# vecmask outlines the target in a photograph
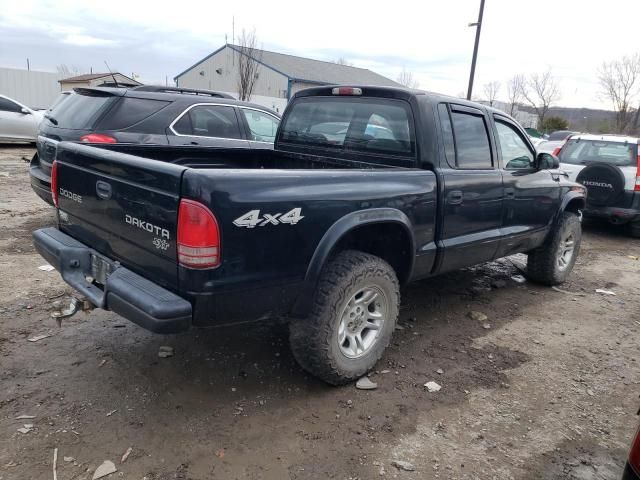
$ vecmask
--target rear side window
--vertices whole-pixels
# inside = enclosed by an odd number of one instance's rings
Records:
[[[252,140],[266,142],[274,142],[277,129],[279,123],[279,119],[271,115],[256,110],[244,108],[240,109],[246,120]]]
[[[58,122],[57,127],[72,129],[91,129],[97,119],[118,97],[100,92],[86,92],[72,94],[65,100],[56,105],[49,114]]]
[[[457,168],[466,169],[488,169],[492,168],[492,158],[488,134],[484,118],[481,114],[477,115],[471,113],[452,111],[451,116],[453,127],[456,150],[456,164]]]
[[[281,129],[281,141],[289,143],[314,147],[323,147],[336,150],[386,154],[413,157],[415,153],[415,139],[411,114],[408,104],[399,100],[387,99],[310,97],[297,100],[290,110]]]
[[[100,123],[99,128],[106,130],[118,130],[126,128],[136,124],[154,114],[166,106],[169,102],[158,100],[122,97],[103,119]]]
[[[192,136],[212,137],[236,139],[242,138],[238,121],[233,107],[214,105],[200,105],[189,109],[172,127],[178,134]]]
[[[570,139],[564,146],[560,152],[559,157],[560,162],[565,163],[583,165],[596,162],[619,166],[637,166],[638,145],[634,143],[622,142],[614,142],[603,140],[594,140]]]

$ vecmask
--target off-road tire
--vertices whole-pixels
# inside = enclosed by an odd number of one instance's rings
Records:
[[[371,370],[382,355],[389,343],[395,328],[400,302],[399,283],[393,268],[385,261],[378,257],[358,251],[348,250],[339,253],[328,262],[321,273],[310,314],[305,318],[292,321],[290,325],[290,342],[293,355],[304,370],[332,385],[344,384],[359,378]],[[371,285],[381,290],[387,298],[388,312],[376,341],[365,355],[359,358],[349,358],[342,353],[338,341],[338,330],[342,313],[349,300],[362,288]]]
[[[531,280],[538,283],[551,286],[560,284],[566,281],[572,270],[579,252],[582,233],[581,223],[578,215],[572,212],[563,212],[560,218],[556,223],[553,230],[543,245],[528,253],[527,270],[527,277]],[[558,262],[561,251],[561,243],[571,232],[575,240],[573,255],[566,268],[561,269]]]

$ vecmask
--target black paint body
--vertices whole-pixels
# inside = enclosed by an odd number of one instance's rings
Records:
[[[399,89],[362,87],[364,97],[392,97],[410,105],[416,134],[416,157],[411,159],[353,152],[333,153],[284,143],[278,135],[275,150],[243,150],[161,146],[109,146],[98,148],[62,142],[57,146],[58,188],[82,196],[82,203],[60,195],[60,230],[130,270],[189,301],[193,308],[193,326],[218,325],[279,315],[304,316],[308,311],[320,272],[332,253],[341,248],[361,248],[380,255],[394,266],[402,283],[540,247],[562,210],[584,206],[583,189],[555,171],[539,169],[505,171],[496,144],[493,116],[499,112],[467,101]],[[490,130],[493,168],[481,170],[461,170],[450,167],[445,159],[437,108],[438,103],[454,103],[481,111]],[[177,210],[181,197],[207,204],[220,225],[222,265],[216,269],[192,270],[178,265],[176,257]],[[299,207],[303,218],[296,224],[269,224],[246,229],[232,222],[253,209],[261,214],[282,214]],[[157,235],[124,222],[126,214],[169,231],[170,248],[161,251],[151,243]],[[292,101],[309,96],[331,96],[331,88],[322,87],[299,92]],[[111,185],[110,199],[96,194],[97,181]]]

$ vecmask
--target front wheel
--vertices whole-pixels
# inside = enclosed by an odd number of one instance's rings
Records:
[[[560,284],[566,281],[573,268],[578,255],[581,242],[582,231],[579,217],[574,212],[563,212],[561,218],[556,224],[548,239],[541,247],[529,252],[527,266],[527,276],[533,281],[551,286]]]
[[[381,258],[358,251],[349,250],[338,253],[326,266],[321,275],[310,315],[304,319],[293,321],[290,326],[290,342],[294,356],[303,369],[329,383],[335,385],[343,384],[361,377],[374,367],[388,345],[395,328],[400,303],[399,284],[393,268]]]

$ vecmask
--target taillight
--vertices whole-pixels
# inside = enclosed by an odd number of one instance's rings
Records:
[[[332,89],[332,94],[335,95],[362,95],[362,90],[361,88],[353,87],[336,87]]]
[[[559,146],[554,149],[552,153],[554,156],[558,156],[559,155],[562,148],[562,146]]]
[[[50,185],[53,203],[56,208],[58,207],[58,165],[55,159],[52,164],[51,171],[51,181]]]
[[[217,220],[211,211],[205,206],[195,201],[182,199],[179,206],[178,219],[177,242],[178,261],[180,265],[191,268],[200,269],[216,267],[220,265],[220,234]]]
[[[636,473],[640,473],[640,427],[636,432],[628,457],[628,462],[633,468]]]
[[[637,165],[636,178],[635,182],[634,191],[640,191],[640,144],[639,142],[638,146]]]
[[[117,143],[116,139],[108,135],[102,134],[93,133],[82,136],[80,139],[82,143]]]

